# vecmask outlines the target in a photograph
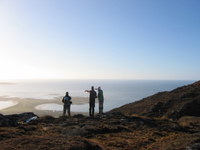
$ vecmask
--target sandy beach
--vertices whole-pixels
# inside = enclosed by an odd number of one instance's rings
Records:
[[[63,104],[62,101],[62,97],[57,97],[53,99],[34,99],[28,98],[8,97],[2,97],[4,96],[0,97],[0,113],[5,114],[16,114],[26,112],[32,112],[38,115],[39,116],[52,115],[50,116],[58,117],[62,115]],[[83,114],[87,114],[88,106],[88,98],[84,97],[72,97],[72,103],[71,110],[72,114],[82,113]]]

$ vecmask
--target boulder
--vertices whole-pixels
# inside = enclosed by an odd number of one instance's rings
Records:
[[[33,120],[32,118],[36,119],[37,117],[38,119],[38,116],[31,112],[27,112],[27,113],[16,114],[8,115],[4,115],[0,114],[0,125],[1,127],[5,127],[18,126],[20,122],[21,123],[25,123],[29,122]]]

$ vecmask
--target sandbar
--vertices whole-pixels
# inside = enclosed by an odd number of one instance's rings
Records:
[[[42,110],[55,111],[53,112],[58,111],[63,111],[63,105],[54,103],[49,103],[47,104],[42,104],[35,107],[37,110]],[[71,111],[74,112],[88,112],[89,105],[87,104],[72,104],[71,107]]]
[[[57,97],[53,99],[41,99],[27,98],[9,97],[4,96],[0,96],[0,102],[3,102],[6,105],[2,105],[2,109],[0,109],[0,113],[5,114],[3,115],[12,114],[17,114],[27,112],[32,112],[39,116],[52,115],[50,116],[58,117],[62,115],[63,104],[62,101],[62,97]],[[88,110],[88,98],[86,97],[72,97],[72,105],[74,105],[76,106],[72,106],[72,108],[71,112],[75,114],[79,112],[80,113],[85,113],[85,111],[80,109],[80,106],[78,109],[76,105],[78,105],[85,106],[85,108],[87,104],[87,112]],[[49,107],[50,106],[53,108],[49,109]],[[75,110],[79,110],[77,111],[75,113]]]

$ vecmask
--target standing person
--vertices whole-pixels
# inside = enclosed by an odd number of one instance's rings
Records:
[[[72,104],[71,99],[71,97],[70,97],[68,92],[65,93],[67,94],[63,97],[62,101],[64,105],[63,106],[63,116],[65,116],[66,112],[66,108],[68,111],[68,116],[71,116],[70,110],[71,102]]]
[[[97,98],[97,93],[95,91],[93,86],[92,85],[91,90],[88,90],[84,91],[90,93],[89,100],[89,116],[90,116],[94,117],[94,113],[95,103],[95,98]]]
[[[102,115],[103,113],[103,106],[104,98],[103,91],[100,86],[99,88],[98,86],[98,93],[99,107],[99,114]]]

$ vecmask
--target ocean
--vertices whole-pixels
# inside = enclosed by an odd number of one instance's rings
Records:
[[[15,81],[11,83],[7,84],[0,84],[0,96],[25,98],[38,99],[44,100],[47,99],[52,99],[64,96],[66,91],[69,91],[70,96],[75,97],[89,97],[88,93],[83,92],[86,90],[90,90],[91,86],[93,86],[96,88],[100,86],[104,92],[105,101],[104,106],[106,112],[112,109],[123,105],[129,103],[133,102],[162,91],[169,91],[181,86],[187,85],[193,83],[194,81],[169,80],[32,80],[20,81]]]

